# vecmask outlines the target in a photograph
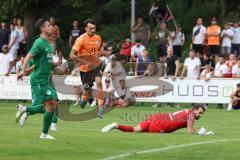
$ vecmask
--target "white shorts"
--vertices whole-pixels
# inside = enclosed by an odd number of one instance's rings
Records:
[[[10,51],[9,49],[9,54],[11,54],[15,60],[17,57],[17,49],[15,47],[11,47]]]

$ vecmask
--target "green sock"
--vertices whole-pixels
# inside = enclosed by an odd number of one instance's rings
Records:
[[[43,133],[47,134],[50,126],[53,115],[53,113],[49,112],[46,110],[44,114],[43,123]]]
[[[45,112],[44,105],[42,104],[38,104],[40,105],[28,106],[27,109],[27,114],[29,115],[33,115],[37,113],[44,113]]]
[[[54,123],[57,123],[58,111],[58,106],[55,110],[54,115],[53,113],[52,121],[50,122]]]

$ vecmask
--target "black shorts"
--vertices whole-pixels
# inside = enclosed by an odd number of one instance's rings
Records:
[[[95,82],[95,78],[97,77],[101,77],[101,73],[102,65],[100,65],[94,69],[87,72],[82,72],[80,71],[81,80],[84,88],[86,90],[91,89],[93,85],[93,82]]]
[[[174,55],[175,55],[180,58],[182,55],[182,46],[173,46],[173,51]]]
[[[201,54],[203,54],[203,45],[201,44],[192,44],[192,47],[195,52]]]
[[[220,54],[219,49],[219,45],[209,45],[208,47],[208,51],[210,55],[216,55]]]
[[[24,56],[25,57],[27,53],[26,43],[19,43],[18,56],[19,57]]]
[[[165,44],[158,44],[157,47],[158,58],[162,57],[166,57],[167,53],[167,48]]]

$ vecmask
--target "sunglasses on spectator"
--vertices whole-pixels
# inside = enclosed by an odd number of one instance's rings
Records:
[[[8,47],[4,47],[3,49],[8,49]]]

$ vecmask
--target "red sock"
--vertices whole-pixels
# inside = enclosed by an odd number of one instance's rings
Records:
[[[130,126],[122,125],[118,125],[118,128],[116,128],[124,132],[134,132],[134,127]]]

